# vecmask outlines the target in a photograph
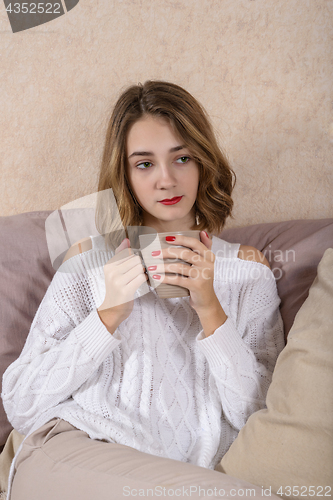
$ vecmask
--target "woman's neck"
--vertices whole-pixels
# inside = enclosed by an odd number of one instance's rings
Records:
[[[143,218],[143,226],[147,227],[152,228],[159,233],[171,232],[180,231],[190,231],[193,226],[197,226],[195,217],[191,214],[187,214],[189,216],[181,220],[173,220],[167,221],[154,218],[149,215],[151,214],[146,214]]]

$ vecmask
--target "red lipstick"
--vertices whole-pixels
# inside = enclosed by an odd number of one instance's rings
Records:
[[[168,199],[162,200],[159,202],[165,205],[172,205],[178,203],[182,198],[182,196],[178,197],[175,197],[171,199]]]

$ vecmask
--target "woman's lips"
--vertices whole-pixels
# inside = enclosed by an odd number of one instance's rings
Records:
[[[176,197],[169,200],[163,200],[159,202],[165,205],[172,205],[178,203],[182,198],[182,196],[178,197]]]

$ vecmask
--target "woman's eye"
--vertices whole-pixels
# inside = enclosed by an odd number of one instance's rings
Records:
[[[187,156],[183,156],[181,157],[176,161],[181,163],[183,164],[186,163],[191,159]]]
[[[142,169],[150,168],[148,167],[153,163],[149,162],[143,162],[139,164],[138,163],[137,168]],[[142,165],[143,167],[140,166]]]

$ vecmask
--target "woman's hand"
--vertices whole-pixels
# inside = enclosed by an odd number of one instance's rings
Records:
[[[172,245],[180,245],[188,248],[165,248],[157,255],[152,255],[158,259],[178,258],[187,263],[168,263],[156,264],[156,269],[147,268],[150,272],[154,271],[153,279],[156,275],[160,276],[160,281],[164,283],[181,286],[188,289],[190,293],[190,305],[195,309],[198,314],[216,305],[218,301],[213,287],[215,254],[211,251],[212,241],[203,230],[200,234],[200,241],[194,238],[180,235],[176,235],[174,241],[167,241]],[[173,275],[167,275],[164,273],[178,273]]]
[[[104,265],[104,271],[106,290],[105,298],[98,310],[100,317],[105,325],[114,329],[129,316],[133,309],[135,292],[148,278],[139,256],[134,254],[127,237],[115,251],[115,255]]]

